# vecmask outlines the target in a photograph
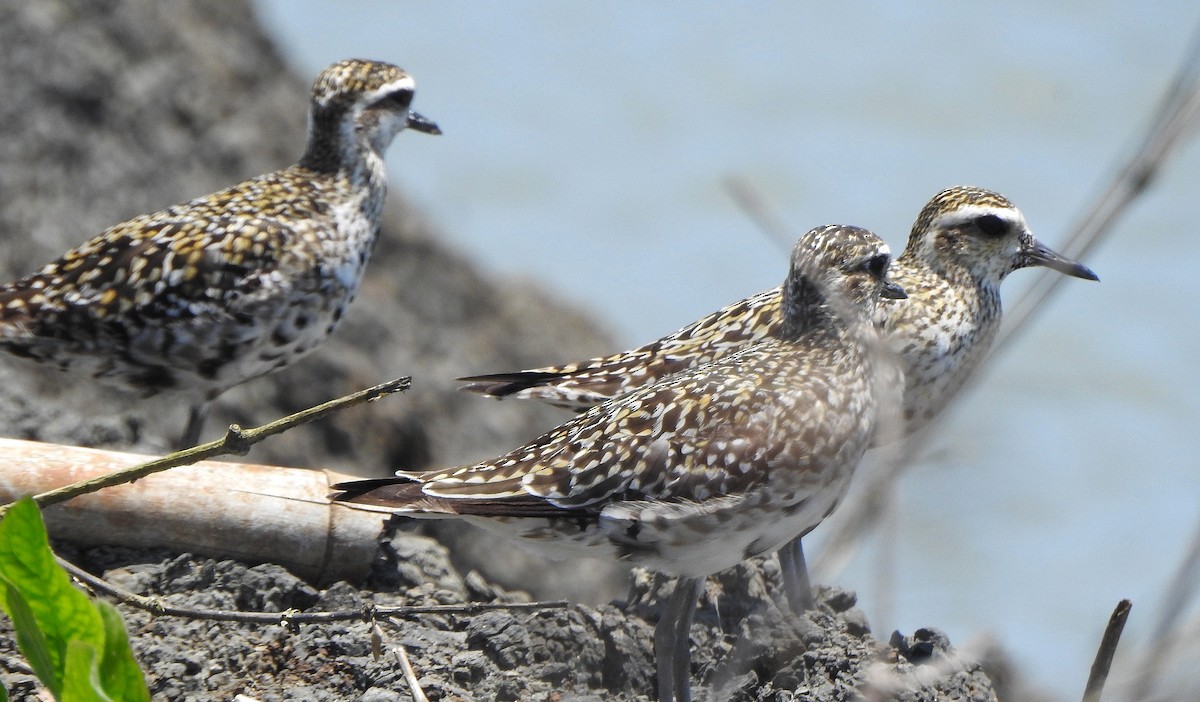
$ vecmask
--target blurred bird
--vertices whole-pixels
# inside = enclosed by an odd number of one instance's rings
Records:
[[[817,525],[843,497],[853,470],[868,447],[888,392],[897,393],[895,376],[889,377],[872,318],[878,297],[903,298],[903,291],[885,278],[891,258],[886,244],[867,230],[830,225],[809,231],[796,243],[771,332],[711,364],[695,366],[599,405],[519,449],[493,460],[458,468],[397,473],[399,477],[342,483],[335,499],[382,511],[417,516],[457,516],[485,528],[532,541],[548,552],[618,559],[680,578],[655,631],[659,700],[690,700],[688,630],[703,579],[744,559],[770,552]]]
[[[333,332],[353,297],[377,236],[386,187],[383,154],[396,134],[406,128],[438,135],[439,127],[409,109],[414,93],[414,80],[396,65],[362,60],[343,60],[324,70],[313,83],[306,150],[297,165],[243,182],[208,196],[119,223],[30,276],[0,287],[0,347],[12,354],[149,396],[168,391],[179,392],[193,400],[181,445],[190,446],[199,440],[209,403],[228,388],[288,365],[312,350]]]

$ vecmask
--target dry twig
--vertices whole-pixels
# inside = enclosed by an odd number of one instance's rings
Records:
[[[339,410],[406,390],[410,385],[411,378],[403,377],[322,404],[255,428],[244,430],[234,424],[223,439],[174,453],[162,458],[111,472],[98,478],[82,481],[35,496],[35,500],[42,508],[104,488],[131,482],[155,473],[223,455],[243,455],[255,444],[265,439]],[[562,601],[527,603],[471,603],[459,605],[401,606],[391,607],[368,605],[357,611],[267,613],[201,609],[169,605],[160,598],[141,596],[118,587],[90,574],[60,557],[56,557],[59,564],[80,582],[92,590],[128,605],[158,615],[217,621],[280,624],[289,628],[296,625],[361,619],[371,621],[378,617],[403,617],[424,614],[473,614],[495,609],[518,610],[536,610],[568,607],[569,603]]]
[[[128,483],[158,472],[223,455],[245,455],[253,445],[267,438],[323,417],[336,411],[382,398],[387,395],[407,390],[411,383],[411,377],[402,377],[304,410],[255,428],[243,429],[237,425],[231,425],[224,438],[170,454],[164,457],[110,473],[103,476],[69,485],[34,496],[35,501],[41,509],[107,487]],[[0,507],[1,517],[7,507]]]
[[[406,681],[408,685],[414,702],[429,702],[428,698],[423,692],[420,686],[419,681],[410,662],[405,649],[402,645],[396,645],[393,651],[402,670]]]
[[[1083,697],[1083,702],[1099,702],[1111,667],[1113,658],[1123,630],[1131,609],[1131,602],[1124,598],[1118,604],[1111,615],[1092,666]]]
[[[724,187],[738,206],[757,226],[760,230],[786,253],[790,251],[796,237],[790,233],[789,228],[755,188],[745,177],[730,175],[724,179]]]
[[[1143,656],[1143,664],[1138,674],[1132,699],[1138,702],[1150,699],[1154,683],[1160,679],[1162,670],[1178,638],[1176,633],[1181,618],[1190,600],[1194,597],[1200,577],[1200,529],[1198,529],[1178,570],[1172,579],[1164,596],[1150,640],[1150,648]]]

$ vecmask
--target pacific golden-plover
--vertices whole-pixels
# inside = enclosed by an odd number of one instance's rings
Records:
[[[1009,273],[1028,266],[1045,266],[1079,278],[1098,280],[1091,270],[1052,251],[1033,237],[1020,211],[1006,197],[982,188],[958,185],[938,193],[922,209],[913,226],[905,250],[893,263],[889,276],[909,293],[910,299],[900,303],[884,300],[875,313],[887,345],[898,355],[905,380],[902,424],[888,433],[895,438],[920,429],[941,410],[988,352],[1002,319],[999,286]],[[778,331],[783,290],[778,287],[736,302],[659,340],[633,350],[571,364],[514,373],[467,377],[466,390],[493,396],[537,399],[570,409],[581,410],[699,364],[718,359]],[[812,604],[802,550],[799,543],[779,551],[787,593],[796,611]]]
[[[1011,271],[1030,266],[1044,266],[1080,278],[1099,280],[1088,267],[1065,258],[1037,241],[1031,234],[1020,211],[1002,195],[980,188],[959,185],[938,193],[924,206],[911,230],[907,246],[893,264],[889,276],[910,293],[910,301],[880,304],[875,316],[889,344],[902,358],[906,381],[904,399],[906,431],[913,432],[935,415],[988,351],[1001,322],[1000,284]],[[712,361],[773,333],[779,324],[782,289],[778,286],[732,304],[658,340],[632,350],[555,367],[459,378],[470,383],[460,389],[498,398],[536,399],[578,412],[692,366]]]
[[[808,231],[794,246],[790,270],[770,333],[711,364],[693,367],[599,405],[528,444],[493,460],[459,468],[397,473],[401,477],[340,483],[338,499],[393,513],[461,517],[480,526],[535,541],[551,552],[616,558],[680,578],[655,634],[660,700],[690,700],[688,629],[704,577],[775,549],[818,524],[837,505],[875,430],[883,393],[898,393],[895,377],[885,381],[886,365],[872,319],[878,297],[903,298],[902,288],[885,279],[891,257],[886,244],[870,232],[855,227],[829,226]]]
[[[383,154],[396,134],[406,128],[438,135],[437,125],[410,110],[415,82],[404,70],[383,62],[345,59],[324,70],[313,84],[306,151],[296,165],[243,182],[214,194],[117,224],[32,275],[0,287],[0,346],[10,353],[150,396],[165,391],[179,391],[193,399],[182,445],[197,443],[210,401],[234,385],[284,367],[312,350],[333,332],[353,296],[376,240],[386,188]]]

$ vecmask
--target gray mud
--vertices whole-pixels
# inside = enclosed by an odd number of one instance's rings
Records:
[[[369,700],[375,702],[412,699],[393,649],[403,646],[429,700],[641,701],[654,699],[652,636],[661,578],[637,572],[628,601],[530,612],[490,611],[472,615],[420,615],[376,622],[382,635],[379,657],[373,655],[372,624],[364,621],[294,626],[231,623],[155,616],[121,605],[135,649],[156,700],[188,701],[231,700],[239,694],[263,701]],[[895,633],[886,644],[873,636],[852,592],[820,587],[817,610],[799,618],[784,613],[768,593],[779,591],[774,560],[746,564],[710,579],[692,628],[693,678],[698,700],[765,701],[802,700],[994,701],[991,685],[978,664],[960,659],[942,633],[923,628],[907,638]],[[367,603],[387,606],[529,601],[524,593],[503,591],[474,572],[463,575],[454,569],[443,546],[424,536],[401,532],[382,543],[370,580],[359,588],[342,582],[320,591],[279,567],[113,547],[77,550],[63,544],[61,552],[92,571],[138,594],[159,596],[176,606],[253,611],[358,611]],[[14,699],[32,699],[39,687],[14,649],[6,621],[0,633],[0,666]]]

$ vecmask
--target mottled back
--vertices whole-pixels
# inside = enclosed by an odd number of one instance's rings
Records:
[[[914,431],[937,414],[990,348],[1001,317],[999,285],[1010,272],[1026,266],[1044,265],[1073,276],[1092,279],[1096,276],[1083,265],[1065,259],[1033,239],[1019,210],[1002,195],[975,186],[957,186],[938,193],[922,209],[913,226],[905,251],[893,264],[889,275],[910,294],[908,301],[883,301],[876,316],[893,350],[900,355],[906,381],[904,404],[907,431]],[[695,365],[713,361],[778,332],[783,288],[773,288],[732,304],[665,337],[633,350],[570,364],[521,372],[470,377],[464,389],[492,396],[536,399],[579,411]]]
[[[437,126],[409,110],[414,82],[401,68],[384,63],[350,59],[330,66],[314,81],[307,146],[299,164],[243,182],[219,192],[117,224],[28,277],[0,287],[0,346],[11,353],[149,395],[168,390],[185,391],[206,402],[233,385],[285,366],[312,350],[333,331],[354,294],[378,233],[387,180],[381,154],[404,127],[437,134]],[[195,407],[191,427],[202,421],[202,407]]]
[[[715,362],[690,369],[597,406],[538,439],[496,459],[455,469],[402,473],[400,478],[347,485],[344,499],[385,508],[487,517],[485,525],[501,526],[523,537],[609,551],[670,573],[712,572],[740,561],[749,551],[764,553],[814,525],[840,500],[851,472],[868,445],[876,417],[875,328],[870,321],[890,259],[886,244],[869,232],[854,227],[832,226],[811,230],[794,247],[779,332]]]

